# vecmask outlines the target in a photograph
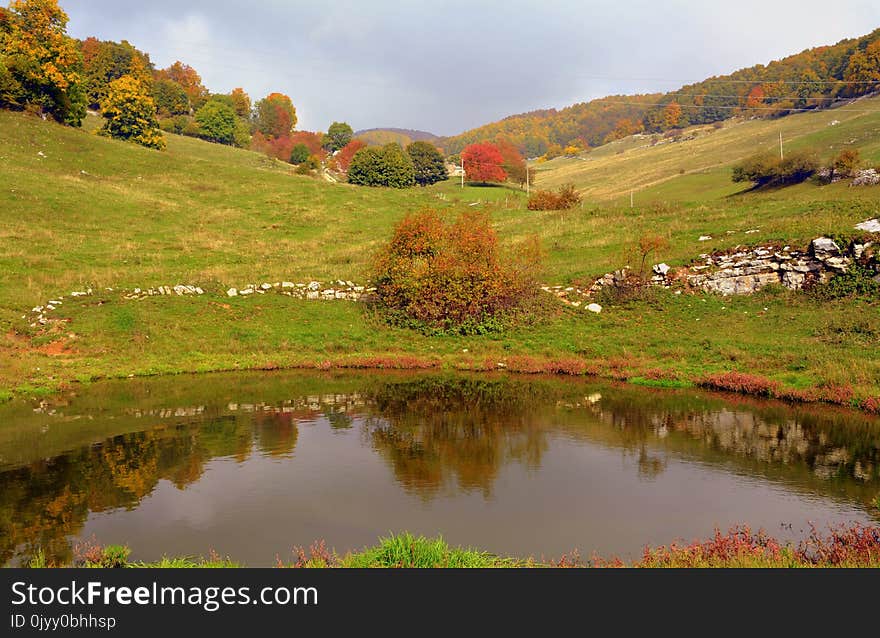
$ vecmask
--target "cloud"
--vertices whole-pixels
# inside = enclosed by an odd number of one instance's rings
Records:
[[[162,67],[178,59],[195,66],[211,90],[226,91],[241,85],[257,98],[277,90],[293,97],[303,128],[324,129],[334,120],[348,120],[354,127],[398,126],[451,134],[512,114],[539,108],[558,107],[608,94],[654,92],[770,60],[811,47],[865,34],[880,25],[880,3],[864,0],[840,0],[832,6],[825,0],[741,0],[735,5],[684,0],[654,3],[637,0],[546,0],[539,3],[523,0],[410,0],[406,2],[337,0],[333,3],[275,0],[203,0],[132,3],[115,0],[60,0],[71,17],[72,35],[128,40],[144,50]]]

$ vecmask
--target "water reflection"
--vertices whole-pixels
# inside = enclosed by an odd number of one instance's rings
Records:
[[[357,534],[438,523],[492,538],[488,545],[501,552],[513,519],[529,521],[549,507],[558,512],[560,526],[584,526],[583,535],[599,534],[589,523],[605,504],[638,507],[639,503],[614,503],[614,498],[657,498],[630,485],[623,472],[656,486],[687,517],[699,519],[702,506],[691,497],[671,493],[663,475],[671,471],[670,486],[684,468],[694,477],[740,476],[775,487],[769,497],[765,491],[748,492],[744,511],[763,517],[775,507],[779,489],[799,504],[793,513],[872,517],[870,501],[880,492],[880,427],[874,418],[838,410],[805,408],[686,392],[673,393],[592,384],[580,380],[392,375],[308,375],[290,374],[195,378],[188,385],[163,381],[96,386],[80,395],[34,406],[16,403],[0,410],[0,561],[7,564],[40,548],[56,561],[71,559],[71,541],[102,520],[130,533],[144,522],[137,515],[146,504],[160,509],[197,484],[222,495],[199,497],[228,505],[206,530],[190,531],[205,552],[218,537],[243,544],[254,543],[239,532],[240,500],[251,499],[257,518],[273,507],[285,511],[272,520],[278,534],[305,532],[322,520],[329,529],[314,529],[318,537],[343,529],[358,547],[375,539]],[[647,510],[639,521],[645,532],[639,543],[653,542],[650,531],[667,532]],[[370,511],[384,519],[367,524],[354,500],[369,500]],[[608,469],[598,455],[611,450],[627,463]],[[246,468],[256,475],[248,491],[237,493]],[[384,477],[376,473],[378,459],[386,469]],[[174,491],[157,489],[164,480]],[[166,545],[163,552],[187,551]],[[242,468],[236,475],[226,464]],[[738,482],[728,489],[745,490]]]

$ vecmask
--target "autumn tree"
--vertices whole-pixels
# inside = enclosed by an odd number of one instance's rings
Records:
[[[332,153],[342,149],[352,141],[354,133],[353,129],[349,124],[342,122],[334,122],[329,128],[327,133],[324,137],[324,145],[325,149]]]
[[[664,126],[667,130],[679,127],[682,122],[682,107],[676,102],[672,102],[664,108],[663,115],[663,122]]]
[[[159,129],[155,114],[155,104],[144,86],[136,79],[130,76],[124,76],[110,83],[107,96],[100,106],[106,121],[101,133],[111,137],[128,140],[150,148],[161,150],[165,148],[165,141]]]
[[[435,146],[425,141],[417,141],[407,146],[406,150],[413,164],[415,181],[419,186],[426,186],[448,179],[448,173],[444,159]]]
[[[0,33],[0,106],[22,109],[28,106],[36,107],[57,121],[76,126],[80,125],[86,110],[86,97],[82,74],[82,57],[76,42],[66,34],[68,17],[55,0],[12,0],[8,10],[4,11]]]
[[[238,117],[245,119],[249,119],[251,116],[252,105],[251,100],[247,93],[241,88],[235,88],[230,95],[235,112]]]
[[[367,146],[366,142],[359,139],[353,139],[350,143],[345,146],[335,157],[339,169],[344,172],[348,172],[353,156],[360,150]]]
[[[156,77],[160,79],[165,79],[173,81],[177,83],[183,88],[187,95],[194,110],[197,110],[206,103],[210,95],[209,91],[202,83],[202,78],[194,68],[179,61],[177,61],[169,67],[157,72]]]
[[[80,45],[83,55],[85,82],[89,103],[92,108],[100,108],[100,103],[106,98],[109,84],[124,75],[132,76],[148,88],[152,84],[153,76],[152,65],[148,55],[140,51],[125,40],[119,43],[110,41],[104,42],[90,37]]]
[[[529,177],[529,171],[525,160],[522,156],[517,148],[506,137],[498,137],[494,143],[503,158],[502,167],[511,181],[523,187]]]
[[[467,181],[485,183],[503,183],[507,178],[507,174],[503,167],[504,159],[497,146],[489,142],[483,142],[467,146],[461,153],[461,157]]]
[[[255,107],[256,123],[256,129],[264,135],[277,138],[290,136],[297,122],[296,110],[290,98],[280,93],[273,93],[257,102]]]

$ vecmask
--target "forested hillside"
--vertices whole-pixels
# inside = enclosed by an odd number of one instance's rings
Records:
[[[659,133],[696,124],[707,124],[725,120],[735,115],[745,115],[765,118],[831,107],[880,90],[880,28],[861,38],[843,40],[835,45],[813,48],[780,60],[739,70],[726,76],[713,77],[665,94],[608,97],[558,110],[542,110],[509,117],[440,141],[447,153],[455,153],[470,143],[504,136],[530,157],[547,155],[549,159],[562,154],[566,147],[585,149],[641,132]]]

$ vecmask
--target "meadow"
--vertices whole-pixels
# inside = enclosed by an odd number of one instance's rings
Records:
[[[476,206],[489,212],[503,244],[510,247],[537,233],[546,253],[543,281],[550,285],[589,285],[593,279],[626,263],[628,249],[641,234],[661,234],[669,246],[652,260],[682,266],[701,253],[770,241],[804,246],[819,234],[851,234],[854,224],[880,215],[878,189],[808,183],[780,190],[749,192],[730,182],[730,164],[784,134],[791,148],[808,145],[826,149],[829,157],[845,145],[859,148],[866,159],[880,164],[880,114],[827,111],[768,121],[731,122],[722,129],[688,131],[695,139],[647,146],[644,139],[628,138],[577,158],[554,160],[540,166],[539,188],[573,181],[586,195],[583,207],[563,212],[532,212],[525,209],[525,193],[512,187],[462,187],[454,180],[431,187],[405,190],[366,189],[294,175],[291,167],[258,154],[171,135],[164,154],[92,135],[99,121],[90,117],[84,130],[69,129],[18,114],[0,112],[0,372],[0,396],[43,394],[100,378],[287,367],[428,367],[592,374],[653,384],[688,385],[716,372],[735,371],[764,376],[792,389],[846,387],[846,402],[880,395],[880,362],[873,354],[880,343],[880,312],[876,300],[819,301],[804,295],[774,290],[741,299],[663,293],[607,308],[600,316],[555,304],[542,320],[480,337],[436,337],[389,326],[365,307],[351,302],[304,302],[276,295],[226,298],[226,289],[260,282],[364,281],[371,257],[404,214],[430,206],[450,215]],[[153,297],[137,301],[123,299],[117,290],[177,284],[199,285],[208,293],[200,297]],[[65,301],[47,328],[29,326],[29,309],[88,286],[96,295]],[[858,102],[862,110],[880,109],[880,98]],[[629,192],[637,188],[632,209]]]

